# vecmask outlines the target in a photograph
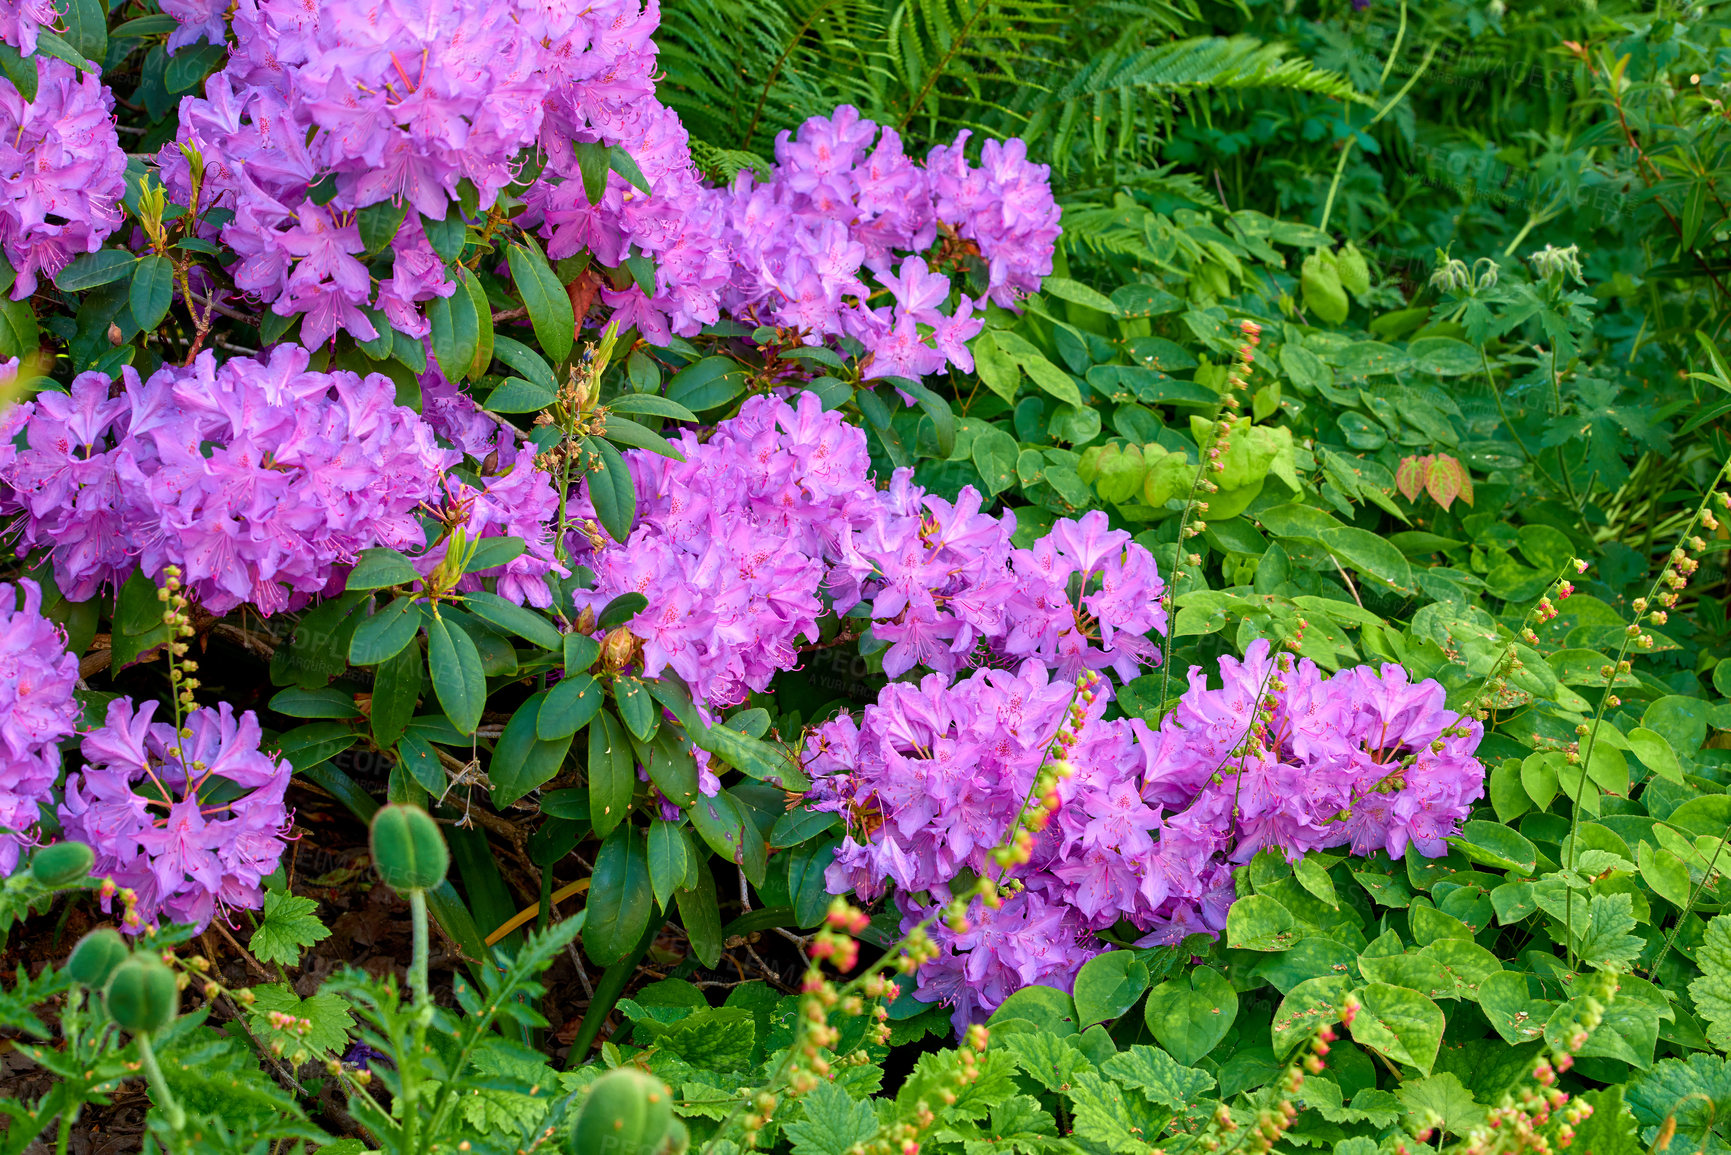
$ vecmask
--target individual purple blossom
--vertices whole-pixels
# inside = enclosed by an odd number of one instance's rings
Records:
[[[0,247],[17,274],[11,297],[19,301],[36,292],[39,275],[53,276],[79,255],[96,251],[119,225],[126,159],[114,124],[112,94],[94,73],[82,72],[55,57],[36,56],[37,92],[27,101],[9,79],[0,78],[0,191]],[[26,40],[34,43],[33,5],[4,4],[20,27],[32,29]]]
[[[0,41],[18,49],[23,57],[31,57],[36,51],[40,28],[54,29],[60,24],[60,15],[51,0],[0,0]]]
[[[41,614],[42,591],[35,581],[23,578],[15,585],[0,582],[0,829],[0,877],[11,874],[40,817],[40,807],[49,800],[61,767],[60,741],[75,732],[80,708],[73,694],[79,678],[77,657],[68,652],[64,630]]]
[[[292,822],[283,800],[292,771],[287,761],[260,752],[261,727],[251,711],[236,717],[227,703],[189,712],[178,735],[172,721],[155,721],[158,702],[137,706],[123,697],[110,703],[104,725],[82,739],[83,768],[68,775],[59,814],[65,836],[88,843],[97,853],[95,872],[136,893],[135,915],[125,925],[134,934],[163,917],[203,929],[213,918],[235,909],[258,909],[263,904],[262,879],[277,870]]]
[[[1037,291],[1043,278],[1051,273],[1055,240],[1061,232],[1060,211],[1050,192],[1048,166],[1028,163],[1024,140],[986,141],[982,147],[980,167],[970,167],[964,149],[971,133],[964,129],[952,145],[935,147],[928,155],[926,167],[937,218],[950,226],[955,237],[974,246],[988,269],[988,297],[997,304],[1010,308],[1024,295]]]

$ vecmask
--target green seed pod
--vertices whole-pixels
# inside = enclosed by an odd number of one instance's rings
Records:
[[[163,1029],[175,1020],[179,1007],[179,992],[174,972],[153,954],[137,954],[116,966],[103,995],[109,1014],[120,1027],[131,1032],[149,1032]]]
[[[66,963],[65,972],[83,986],[97,990],[105,988],[114,971],[128,956],[130,951],[121,935],[113,929],[105,928],[87,933],[75,946]]]
[[[434,888],[444,881],[449,865],[449,854],[437,823],[420,807],[402,804],[392,804],[381,808],[374,817],[371,828],[371,850],[376,870],[386,884],[399,892]]]
[[[82,842],[62,841],[37,850],[31,861],[32,876],[40,883],[51,888],[68,887],[88,877],[94,865],[95,857],[93,849]]]
[[[1367,292],[1370,287],[1370,279],[1368,263],[1360,251],[1350,241],[1336,255],[1338,275],[1341,286],[1348,292],[1356,296]]]
[[[635,1067],[619,1067],[596,1079],[572,1129],[569,1155],[659,1155],[668,1144],[674,1123],[671,1106],[672,1094],[661,1081]]]

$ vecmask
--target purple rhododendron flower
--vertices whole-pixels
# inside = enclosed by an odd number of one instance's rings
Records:
[[[591,588],[576,592],[576,607],[599,610],[620,593],[641,592],[649,603],[629,624],[643,642],[644,674],[652,677],[671,667],[690,685],[699,701],[716,707],[734,704],[798,663],[800,641],[818,641],[818,618],[828,609],[843,616],[861,605],[876,638],[886,643],[883,670],[894,677],[920,665],[947,675],[984,663],[1003,665],[1033,656],[1068,679],[1081,671],[1111,669],[1126,680],[1160,656],[1145,634],[1165,628],[1164,587],[1151,555],[1121,531],[1108,531],[1104,512],[1059,522],[1028,551],[1013,548],[1014,514],[985,515],[981,495],[969,486],[952,503],[926,493],[901,469],[883,491],[873,484],[864,434],[804,391],[792,402],[767,395],[749,399],[705,440],[689,429],[681,434],[682,463],[638,449],[625,454],[639,498],[637,527],[623,546],[573,536],[574,557],[596,574]],[[572,505],[575,519],[596,517],[585,490]]]
[[[36,582],[24,578],[16,585],[0,583],[0,828],[0,877],[11,874],[40,817],[40,806],[49,800],[61,767],[60,741],[74,734],[80,712],[74,693],[79,678],[77,657],[68,652],[64,631],[41,614],[42,592]]]
[[[201,928],[228,909],[259,909],[263,902],[262,879],[277,870],[291,823],[283,798],[292,772],[288,761],[260,752],[261,729],[251,711],[236,717],[227,703],[190,712],[178,736],[172,721],[154,721],[158,702],[137,706],[124,697],[109,703],[105,724],[83,738],[84,768],[68,775],[59,813],[65,836],[88,843],[97,853],[95,872],[136,893],[134,915],[124,925],[134,934],[162,916]]]
[[[1125,921],[1145,934],[1144,944],[1175,943],[1192,933],[1219,934],[1234,896],[1232,869],[1265,849],[1295,860],[1310,851],[1349,845],[1353,853],[1440,855],[1483,790],[1484,767],[1473,755],[1483,728],[1444,708],[1444,688],[1432,681],[1412,684],[1399,666],[1353,668],[1331,678],[1258,639],[1241,660],[1222,658],[1217,688],[1195,667],[1180,704],[1155,731],[1139,718],[1105,720],[1108,685],[1096,676],[1050,679],[1045,661],[1030,660],[1017,672],[984,669],[952,684],[943,674],[888,685],[858,720],[846,714],[817,728],[808,739],[804,764],[814,778],[813,805],[845,815],[849,831],[826,875],[830,892],[875,899],[893,882],[907,929],[941,911],[959,874],[1001,877],[991,852],[1012,835],[1043,765],[1061,766],[1044,825],[1030,832],[1027,861],[1002,878],[1012,894],[996,912],[975,901],[964,932],[936,922],[930,932],[941,953],[919,969],[919,996],[953,1003],[958,1030],[983,1019],[1010,994],[1033,981],[1067,988],[1081,962],[1103,949],[1092,934]],[[1117,547],[1103,524],[1083,521],[1056,528],[1050,553],[1078,567],[1109,564]]]
[[[94,73],[84,73],[58,59],[41,54],[34,58],[38,86],[33,100],[26,100],[9,79],[0,78],[0,246],[17,275],[11,299],[24,300],[37,290],[39,275],[54,276],[77,256],[96,251],[120,223],[126,157],[119,143],[113,116],[113,95]],[[34,43],[33,5],[3,4],[21,26],[32,29],[28,42]],[[19,42],[4,31],[5,18],[0,18],[0,33],[13,45]],[[49,6],[44,25],[56,18]]]
[[[40,28],[55,29],[60,23],[60,15],[51,0],[4,0],[0,5],[0,41],[18,49],[23,57],[35,55]]]
[[[265,614],[298,607],[336,587],[361,550],[379,545],[421,555],[426,571],[443,559],[443,543],[430,550],[419,513],[436,505],[450,524],[464,524],[468,538],[521,534],[528,550],[508,565],[466,577],[466,588],[478,588],[481,577],[496,578],[500,596],[547,606],[546,574],[563,571],[553,559],[551,523],[557,502],[546,475],[533,467],[534,448],[517,444],[465,401],[447,397],[440,414],[455,410],[489,425],[491,434],[465,427],[456,431],[484,456],[497,447],[499,463],[473,487],[449,474],[464,454],[438,444],[434,425],[396,402],[396,385],[384,375],[310,371],[306,349],[284,344],[262,359],[234,357],[219,366],[207,351],[186,369],[165,366],[145,381],[124,367],[118,394],[103,373],[82,373],[65,393],[45,391],[6,420],[24,423],[27,445],[20,453],[0,449],[0,514],[16,514],[19,552],[46,547],[60,588],[76,601],[122,585],[136,568],[155,579],[169,563],[181,566],[187,587],[205,609],[218,614],[247,603]]]

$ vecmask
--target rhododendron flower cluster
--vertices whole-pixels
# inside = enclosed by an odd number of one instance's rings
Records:
[[[190,711],[178,735],[172,720],[154,721],[158,702],[138,706],[124,697],[110,703],[104,725],[82,739],[83,768],[68,775],[59,815],[66,837],[88,843],[97,854],[95,873],[135,892],[136,902],[125,926],[134,933],[162,916],[203,929],[219,913],[230,908],[258,909],[262,904],[261,880],[277,869],[291,823],[283,801],[292,770],[288,761],[259,752],[261,729],[251,711],[236,717],[228,704]]]
[[[67,651],[64,632],[41,614],[42,592],[36,582],[24,578],[16,586],[0,583],[0,828],[0,876],[8,875],[16,868],[21,851],[40,816],[40,806],[48,801],[62,764],[58,742],[74,733],[80,711],[74,693],[79,678],[77,658]]]
[[[1050,272],[1060,213],[1050,193],[1047,167],[1027,164],[1024,149],[987,144],[982,168],[970,167],[963,154],[967,132],[951,146],[934,149],[924,169],[904,154],[899,134],[842,105],[832,116],[809,118],[794,139],[784,132],[776,141],[777,166],[762,184],[743,171],[723,197],[722,221],[736,267],[722,303],[734,318],[786,328],[809,345],[844,336],[859,342],[870,359],[864,376],[919,378],[952,364],[966,371],[973,367],[967,343],[984,325],[974,300],[962,294],[949,314],[950,278],[932,270],[921,256],[942,236],[935,264],[963,268],[970,258],[985,264],[988,296],[1010,306]],[[892,304],[873,307],[870,301],[887,295]]]
[[[303,340],[316,347],[340,329],[364,341],[377,337],[381,320],[413,337],[429,332],[422,305],[456,289],[423,226],[445,219],[468,188],[482,211],[515,184],[525,207],[515,224],[540,232],[552,260],[588,253],[600,269],[620,269],[645,258],[653,278],[600,278],[593,286],[615,320],[659,345],[729,315],[783,328],[808,345],[850,339],[868,354],[867,376],[921,377],[950,364],[972,368],[966,342],[980,330],[979,302],[964,295],[950,308],[951,279],[934,268],[978,266],[989,298],[1009,306],[1050,271],[1059,215],[1043,166],[1030,165],[1022,148],[988,143],[976,168],[963,156],[968,134],[931,154],[929,171],[904,156],[899,137],[844,107],[777,139],[775,170],[761,184],[748,171],[725,190],[704,187],[678,117],[654,97],[656,5],[614,0],[588,6],[444,0],[410,9],[342,1],[246,0],[233,10],[233,54],[202,95],[183,100],[178,138],[161,150],[157,165],[176,202],[231,212],[219,235],[241,258],[231,271],[237,286],[284,316],[303,315]],[[389,202],[410,209],[390,243],[390,276],[370,267],[357,211]],[[203,0],[174,0],[167,10],[183,22],[169,46],[225,38],[227,6]],[[631,160],[584,179],[584,168],[620,149]]]
[[[1155,944],[1222,930],[1233,895],[1232,869],[1266,848],[1296,859],[1307,851],[1346,845],[1359,854],[1382,848],[1397,858],[1410,846],[1436,857],[1482,791],[1483,767],[1473,756],[1482,729],[1444,708],[1444,690],[1436,682],[1410,683],[1399,666],[1360,667],[1326,679],[1309,660],[1293,663],[1257,640],[1243,662],[1222,658],[1218,689],[1195,667],[1181,706],[1154,732],[1139,718],[1106,720],[1106,683],[1086,674],[1080,683],[1049,679],[1044,664],[1029,661],[1019,673],[985,669],[953,684],[940,674],[888,686],[857,722],[847,714],[820,727],[807,742],[806,765],[814,777],[816,806],[847,815],[850,831],[827,875],[830,891],[875,898],[893,881],[907,928],[940,910],[963,872],[999,879],[1013,895],[997,910],[975,902],[965,931],[934,925],[940,955],[919,970],[919,997],[953,1003],[958,1027],[985,1017],[1009,994],[1032,981],[1066,988],[1082,963],[1103,949],[1093,934],[1124,922]],[[1023,859],[1006,874],[993,851],[1012,842],[1043,767],[1058,769]]]
[[[237,286],[287,316],[304,313],[303,339],[317,347],[340,328],[363,340],[379,334],[363,307],[376,306],[393,326],[414,337],[429,331],[418,305],[456,288],[425,237],[420,217],[443,221],[466,180],[484,210],[518,177],[518,156],[537,138],[546,89],[536,28],[511,5],[445,0],[409,5],[250,0],[235,10],[231,56],[224,70],[207,81],[205,97],[184,99],[178,139],[163,148],[157,162],[176,201],[200,205],[233,211],[220,237],[243,258],[232,271]],[[392,241],[393,273],[374,288],[355,212],[387,201],[411,209]],[[221,12],[213,9],[198,34],[220,36]]]
[[[540,4],[536,14],[546,46],[540,67],[549,86],[540,136],[546,167],[524,195],[527,211],[520,223],[539,229],[554,260],[589,252],[600,266],[619,269],[631,256],[646,257],[655,265],[652,292],[634,283],[601,285],[600,297],[622,329],[635,325],[650,342],[664,345],[673,333],[689,336],[719,318],[719,295],[732,273],[732,260],[723,240],[719,206],[692,162],[688,136],[675,113],[655,98],[656,47],[650,38],[660,23],[658,5],[631,0],[606,0],[590,5]],[[622,148],[648,185],[647,192],[616,171],[607,172],[599,202],[589,200],[577,148],[592,145]]]
[[[267,359],[234,358],[219,366],[207,351],[187,369],[164,367],[145,382],[128,366],[117,396],[103,373],[80,374],[68,393],[44,392],[9,418],[11,429],[23,419],[28,445],[9,462],[0,456],[0,479],[12,488],[0,498],[0,513],[17,513],[18,551],[47,548],[58,585],[74,601],[123,584],[136,568],[154,579],[169,564],[181,565],[188,588],[207,611],[220,613],[246,602],[266,614],[303,605],[314,595],[341,588],[345,568],[366,547],[385,546],[416,554],[428,541],[419,513],[446,506],[470,517],[469,538],[510,530],[528,532],[533,554],[515,570],[485,573],[501,579],[501,595],[549,601],[540,577],[548,567],[550,486],[532,466],[530,446],[513,452],[478,492],[447,474],[463,455],[436,442],[432,426],[396,402],[396,387],[386,376],[310,371],[304,348],[278,346]],[[442,551],[421,559],[428,571]]]
[[[38,84],[34,99],[26,100],[9,79],[0,78],[0,247],[17,275],[11,298],[21,301],[37,291],[39,274],[52,277],[79,255],[96,251],[121,222],[120,206],[127,162],[114,124],[112,94],[94,73],[81,72],[62,60],[39,54],[34,60]],[[11,45],[33,44],[36,23],[49,24],[56,18],[51,6],[6,4],[7,17],[0,17],[0,32]],[[4,24],[8,17],[30,34],[16,37]]]
[[[681,434],[682,463],[638,449],[625,454],[640,500],[637,526],[623,547],[578,541],[575,555],[596,574],[592,587],[576,594],[576,608],[599,610],[620,593],[640,592],[649,603],[629,624],[643,643],[644,672],[651,677],[671,666],[709,705],[732,705],[797,663],[799,639],[816,642],[826,608],[843,615],[865,600],[875,637],[889,643],[882,663],[892,677],[920,665],[949,674],[979,663],[1036,657],[1068,678],[1085,669],[1113,668],[1126,678],[1159,656],[1145,633],[1164,628],[1163,587],[1151,555],[1097,512],[1058,524],[1027,551],[1013,548],[1014,514],[984,515],[979,493],[966,487],[953,503],[927,493],[902,469],[881,492],[872,483],[865,435],[804,391],[794,403],[771,396],[753,397],[705,441],[689,430]],[[594,517],[585,492],[573,506],[577,518]]]

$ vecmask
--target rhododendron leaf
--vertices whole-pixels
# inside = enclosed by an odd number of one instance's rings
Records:
[[[426,312],[431,328],[431,348],[444,375],[455,383],[468,378],[480,346],[480,320],[472,298],[460,280],[458,290],[445,298],[435,298],[426,305]]]
[[[753,738],[725,724],[707,727],[700,725],[688,727],[688,735],[694,744],[753,778],[787,790],[801,792],[810,788],[811,782],[799,765],[793,753],[769,742]]]
[[[1073,993],[1079,1024],[1083,1026],[1113,1021],[1128,1011],[1149,986],[1148,967],[1138,959],[1134,951],[1114,950],[1097,956],[1083,965],[1076,978]]]
[[[641,679],[626,674],[614,681],[613,690],[620,718],[625,724],[628,731],[642,741],[649,741],[658,727],[660,712]]]
[[[113,667],[118,670],[136,661],[144,654],[169,641],[168,627],[164,624],[162,603],[158,598],[156,585],[140,570],[135,570],[122,586],[117,596],[114,626],[111,638]]]
[[[537,736],[547,740],[570,736],[590,723],[606,698],[603,689],[589,674],[578,673],[565,676],[549,690],[547,699],[543,704],[537,723]]]
[[[128,276],[139,259],[138,255],[115,249],[101,249],[96,252],[83,255],[60,271],[54,278],[55,286],[65,292],[82,291],[118,281]]]
[[[694,954],[705,967],[714,967],[719,962],[724,945],[720,915],[713,875],[708,864],[694,856],[691,870],[695,877],[695,883],[676,892],[675,897],[681,920]]]
[[[1354,1040],[1394,1061],[1416,1067],[1421,1073],[1428,1074],[1436,1058],[1445,1025],[1444,1014],[1432,999],[1412,989],[1381,983],[1370,983],[1359,992],[1361,1007],[1350,1028]]]
[[[166,316],[174,295],[174,278],[173,263],[166,257],[153,254],[140,258],[134,268],[129,293],[129,302],[134,321],[145,331],[155,330]]]
[[[514,376],[507,378],[489,392],[485,399],[485,407],[493,412],[510,414],[539,411],[553,404],[556,391],[548,385]]]
[[[839,842],[833,838],[820,842],[809,842],[793,848],[789,853],[788,870],[788,885],[796,923],[803,928],[815,927],[823,921],[833,898],[826,884],[826,871],[834,859]]]
[[[769,837],[769,846],[780,849],[798,845],[834,827],[840,820],[840,816],[832,812],[818,811],[802,805],[787,811],[777,818]]]
[[[360,208],[356,214],[356,223],[364,252],[370,256],[383,252],[396,237],[406,217],[407,203],[401,200],[387,200]]]
[[[690,869],[693,851],[682,828],[671,823],[657,819],[651,823],[647,838],[647,857],[652,886],[657,903],[665,910],[674,893],[685,886]]]
[[[552,391],[556,390],[556,380],[552,369],[539,352],[508,336],[496,334],[494,348],[494,358],[531,382]]]
[[[361,551],[359,558],[347,579],[345,588],[350,591],[366,591],[413,584],[419,579],[419,575],[407,557],[395,550],[384,547],[375,547]]]
[[[408,646],[420,628],[423,614],[420,605],[405,595],[397,598],[356,625],[348,649],[349,662],[356,666],[376,665],[394,656]]]
[[[599,643],[593,638],[583,634],[573,632],[563,635],[563,663],[567,676],[575,675],[590,668],[599,654]]]
[[[610,148],[599,141],[587,141],[579,140],[574,142],[574,153],[577,160],[585,195],[590,205],[600,205],[605,194],[610,166]]]
[[[375,672],[370,714],[371,730],[376,744],[387,747],[397,742],[402,735],[417,706],[424,679],[424,659],[419,645],[412,642],[397,654],[379,664]]]
[[[605,838],[629,813],[637,783],[633,753],[623,727],[607,711],[600,711],[589,727],[588,763],[590,816],[597,835]]]
[[[527,311],[540,347],[555,365],[569,358],[574,343],[575,321],[572,303],[564,285],[560,281],[537,246],[513,243],[507,247],[507,257],[514,285]]]
[[[626,623],[643,611],[648,604],[648,598],[643,594],[636,591],[627,591],[612,598],[603,608],[597,617],[597,625],[599,629],[608,630]]]
[[[229,54],[226,45],[197,44],[181,48],[168,60],[163,77],[163,83],[169,94],[176,95],[201,88],[207,76],[222,66]]]
[[[354,745],[362,737],[349,723],[334,721],[317,721],[291,729],[280,736],[277,741],[279,752],[299,771],[329,759]]]
[[[435,253],[448,263],[457,261],[465,244],[467,227],[462,216],[453,205],[448,204],[444,215],[437,219],[420,214],[423,231]]]
[[[492,787],[491,796],[494,806],[503,810],[557,775],[573,740],[571,733],[554,740],[543,740],[538,737],[538,717],[549,692],[539,692],[530,696],[512,715],[494,748],[486,775]]]
[[[684,455],[663,435],[627,418],[611,413],[607,418],[604,434],[608,440],[628,447],[644,449],[676,461],[685,461]]]
[[[493,594],[483,591],[476,591],[464,596],[464,607],[477,618],[499,629],[516,635],[546,650],[559,650],[562,645],[562,637],[552,623],[538,613]],[[491,541],[503,541],[508,539],[487,539]]]
[[[719,856],[742,867],[748,879],[755,885],[762,883],[767,867],[766,845],[757,827],[747,819],[745,810],[730,792],[724,789],[712,797],[699,797],[688,811],[694,828]]]
[[[618,145],[613,145],[608,149],[609,167],[624,178],[627,182],[645,194],[652,194],[654,190],[651,184],[635,161],[624,148]]]
[[[684,406],[694,413],[700,413],[730,402],[744,390],[747,376],[743,368],[730,358],[714,356],[704,358],[675,374],[667,384],[666,398]]]
[[[636,413],[690,422],[698,421],[696,415],[683,405],[652,393],[623,394],[607,402],[605,406],[610,413]]]
[[[0,69],[11,82],[25,101],[34,102],[37,96],[38,70],[36,60],[24,58],[17,47],[10,44],[0,43]],[[178,22],[167,16],[160,16],[166,20],[178,28]]]
[[[445,777],[445,769],[431,743],[413,734],[403,734],[402,738],[396,739],[396,760],[416,783],[421,784],[421,789],[436,797],[440,797],[450,780]]]
[[[314,719],[352,719],[362,716],[351,694],[332,688],[311,689],[291,686],[280,691],[270,699],[270,708],[291,717]]]
[[[99,66],[106,56],[108,49],[107,8],[100,0],[56,0],[54,7],[61,13],[60,30],[66,43],[83,58]]]
[[[932,422],[934,435],[941,458],[947,458],[953,453],[956,436],[956,423],[954,414],[948,402],[918,381],[904,377],[890,377],[883,380],[913,397],[918,406]]]
[[[479,723],[486,699],[486,679],[480,654],[475,643],[466,630],[442,619],[435,613],[427,617],[428,663],[431,683],[445,715],[460,733],[472,734]]]
[[[636,497],[632,477],[619,451],[607,441],[594,437],[584,437],[583,442],[592,457],[599,456],[601,468],[589,474],[587,480],[589,496],[603,527],[616,542],[624,543],[629,538],[636,516]]]
[[[610,966],[628,957],[645,933],[655,912],[655,897],[643,835],[636,827],[626,824],[615,828],[604,840],[596,856],[582,934],[585,953],[598,965]]]
[[[125,21],[112,30],[112,35],[116,40],[131,37],[139,38],[170,33],[180,28],[180,21],[168,14],[156,13]]]
[[[1187,975],[1164,982],[1150,992],[1144,1013],[1147,1026],[1159,1042],[1179,1063],[1190,1066],[1211,1052],[1231,1028],[1238,1012],[1238,996],[1230,982],[1212,968],[1197,966]]]

